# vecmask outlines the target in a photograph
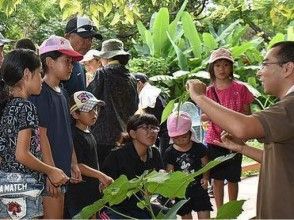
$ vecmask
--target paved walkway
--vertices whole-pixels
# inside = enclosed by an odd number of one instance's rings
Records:
[[[259,176],[251,176],[253,177],[248,177],[242,180],[239,184],[239,191],[238,200],[242,200],[242,199],[246,200],[246,201],[243,206],[243,210],[242,214],[237,218],[247,220],[252,218],[256,216],[256,202],[257,192],[258,180]],[[224,202],[228,202],[228,198],[227,187],[225,187],[225,198]],[[213,209],[216,210],[214,199],[210,199],[213,205]],[[211,217],[215,217],[216,215],[216,211],[212,212]]]
[[[238,200],[242,200],[242,199],[246,200],[243,206],[243,210],[244,210],[241,214],[237,219],[244,220],[242,219],[247,220],[252,218],[256,216],[256,207],[257,189],[259,176],[251,176],[253,177],[248,177],[242,180],[239,184],[239,191]],[[212,202],[214,211],[210,214],[212,218],[216,217],[216,208],[214,198],[212,198],[211,201]],[[225,187],[225,198],[224,203],[228,202],[228,198],[227,187]],[[193,219],[197,219],[197,214],[193,212]]]

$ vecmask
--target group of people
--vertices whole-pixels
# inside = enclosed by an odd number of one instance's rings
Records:
[[[41,44],[37,50],[33,48],[28,49],[21,43],[13,50],[3,56],[3,47],[9,40],[0,34],[1,61],[0,108],[0,156],[1,160],[0,173],[0,218],[72,218],[84,207],[93,203],[101,197],[103,189],[123,174],[130,179],[142,174],[147,170],[183,171],[190,173],[197,171],[209,161],[232,152],[237,152],[235,157],[199,177],[187,187],[186,196],[189,200],[177,213],[184,218],[192,218],[192,211],[197,212],[199,218],[209,218],[212,207],[207,191],[208,182],[211,181],[217,208],[223,205],[224,189],[224,181],[228,182],[229,200],[236,200],[238,195],[238,182],[240,182],[242,153],[262,163],[258,196],[257,218],[281,218],[294,217],[291,207],[292,195],[291,183],[294,177],[290,165],[293,140],[293,112],[291,107],[293,103],[294,67],[293,58],[294,42],[282,42],[274,45],[267,54],[258,73],[266,92],[277,97],[281,100],[271,108],[251,115],[250,106],[254,98],[244,84],[234,79],[233,68],[234,60],[229,50],[222,48],[213,51],[208,62],[208,69],[211,80],[209,87],[197,80],[189,80],[186,86],[191,98],[203,111],[201,120],[210,122],[205,139],[207,147],[196,139],[190,115],[184,112],[173,112],[165,124],[159,124],[164,105],[164,100],[159,89],[149,84],[147,76],[141,73],[131,74],[126,66],[131,56],[125,49],[122,41],[115,39],[103,40],[101,50],[90,50],[93,38],[103,39],[89,18],[77,16],[69,20],[65,28],[65,37],[52,35]],[[142,219],[151,218],[149,211],[138,208],[137,202],[144,195],[137,193],[120,204],[105,209],[98,215],[92,218],[122,218],[129,216]],[[264,150],[258,150],[247,145],[243,142],[251,138],[258,138],[266,144]],[[86,77],[83,64],[93,77]],[[155,211],[160,207],[153,206]],[[282,181],[283,187],[278,186]]]

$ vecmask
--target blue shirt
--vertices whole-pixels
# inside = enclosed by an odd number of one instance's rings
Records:
[[[70,176],[71,166],[71,159],[73,148],[73,143],[71,130],[70,123],[70,116],[67,101],[63,93],[64,92],[57,92],[54,90],[43,81],[41,95],[31,97],[30,100],[34,103],[37,108],[39,119],[39,126],[47,129],[47,134],[51,148],[53,158],[55,166],[63,170],[66,174]]]
[[[79,62],[73,62],[73,67],[71,76],[69,80],[63,82],[63,86],[66,91],[66,96],[69,97],[76,92],[79,91],[85,90],[86,86],[86,78],[84,70]]]

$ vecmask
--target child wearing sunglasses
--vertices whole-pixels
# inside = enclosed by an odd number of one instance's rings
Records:
[[[168,147],[165,153],[166,167],[167,172],[176,171],[183,171],[189,173],[193,173],[200,169],[208,163],[207,151],[205,146],[201,143],[197,143],[195,139],[195,134],[192,128],[192,121],[189,115],[184,112],[174,112],[168,117],[167,124],[168,133],[173,143]],[[190,200],[182,206],[178,213],[183,219],[186,218],[192,219],[192,210],[198,213],[198,219],[210,219],[210,211],[212,211],[212,206],[207,191],[208,181],[209,177],[207,172],[203,175],[196,177],[194,182],[189,185],[186,192],[186,197]],[[177,198],[176,201],[180,201]]]

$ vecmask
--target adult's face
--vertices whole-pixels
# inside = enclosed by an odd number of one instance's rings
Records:
[[[3,51],[4,45],[0,46],[0,67],[1,67],[4,59],[4,55]]]
[[[257,73],[258,78],[259,77],[265,92],[269,94],[274,96],[279,97],[282,95],[284,82],[283,84],[282,80],[283,80],[282,74],[283,68],[283,64],[279,62],[279,61],[276,56],[276,54],[279,50],[281,48],[277,47],[274,47],[268,51],[261,65],[260,69]]]
[[[76,33],[72,33],[65,37],[70,41],[71,45],[75,51],[76,51],[84,55],[90,50],[92,43],[92,37],[85,38],[81,37],[77,34]]]

